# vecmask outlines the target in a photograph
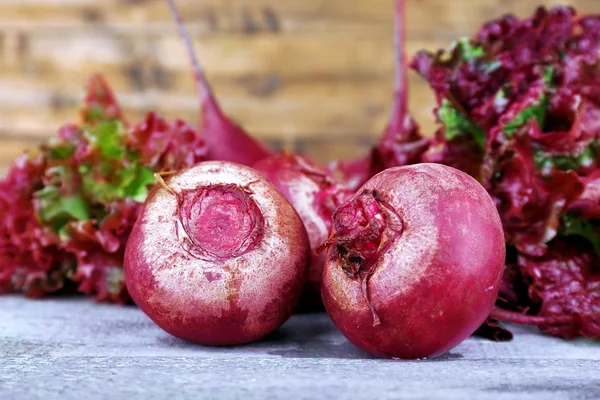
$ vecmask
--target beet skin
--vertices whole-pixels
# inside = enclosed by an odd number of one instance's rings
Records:
[[[413,166],[391,168],[378,174],[370,180],[344,205],[335,213],[333,234],[327,243],[329,247],[323,276],[322,295],[326,309],[336,325],[352,343],[373,354],[384,357],[410,359],[432,357],[442,354],[458,344],[470,335],[484,322],[495,302],[504,268],[505,248],[502,225],[494,203],[484,188],[468,175],[450,167],[436,164],[421,164]]]
[[[288,201],[269,183],[254,170],[235,163],[215,161],[206,162],[172,176],[152,191],[130,236],[125,253],[125,279],[128,290],[136,304],[156,323],[167,332],[182,339],[209,345],[226,345],[246,343],[260,339],[280,326],[291,314],[299,299],[306,280],[310,246],[302,221]]]
[[[286,198],[293,206],[298,213],[306,229],[309,239],[312,252],[307,283],[304,295],[300,303],[298,311],[306,312],[323,310],[320,294],[322,272],[325,261],[325,252],[318,254],[316,250],[327,240],[332,227],[332,214],[349,198],[352,193],[339,184],[320,167],[303,157],[295,154],[284,153],[267,157],[252,167],[271,182]]]

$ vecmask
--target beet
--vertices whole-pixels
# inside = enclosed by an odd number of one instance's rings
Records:
[[[223,112],[204,73],[203,69],[194,50],[192,41],[179,12],[173,0],[167,0],[171,13],[177,24],[179,32],[188,53],[195,80],[196,90],[201,103],[202,115],[202,123],[201,130],[209,150],[208,156],[209,160],[219,160],[235,162],[249,166],[270,155],[271,151],[267,146],[250,135],[240,126],[235,123],[228,117]]]
[[[182,339],[209,345],[228,345],[245,343],[257,340],[272,332],[290,316],[300,297],[306,280],[309,255],[309,241],[301,220],[291,205],[276,189],[254,170],[238,164],[210,160],[173,175],[151,192],[142,212],[132,231],[125,253],[125,281],[131,296],[137,305],[156,323],[167,332]]]
[[[320,295],[321,278],[325,257],[325,253],[317,254],[316,250],[326,241],[332,226],[332,214],[352,195],[349,191],[339,184],[322,169],[304,157],[293,154],[283,153],[267,157],[252,167],[266,178],[281,192],[297,211],[307,231],[312,252],[308,280],[303,298],[300,303],[300,311],[322,310]]]
[[[334,215],[334,231],[327,243],[329,248],[323,274],[322,295],[326,309],[336,325],[351,342],[364,350],[379,356],[408,359],[431,357],[444,353],[472,334],[486,319],[496,300],[504,268],[505,248],[502,226],[497,210],[489,194],[470,176],[453,168],[436,164],[422,164],[411,166],[391,168],[378,174],[370,180],[345,204]]]

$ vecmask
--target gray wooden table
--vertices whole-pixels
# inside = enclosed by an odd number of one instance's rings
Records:
[[[515,340],[507,344],[471,338],[439,359],[408,362],[375,359],[350,345],[324,315],[302,315],[293,317],[273,335],[264,341],[247,346],[218,348],[204,347],[183,342],[164,333],[136,308],[95,304],[90,300],[78,298],[34,301],[15,296],[2,296],[0,300],[0,399],[192,399],[392,399],[396,398],[419,399],[445,398],[456,399],[600,399],[600,343],[582,340],[568,342],[543,336],[534,330],[515,327]]]

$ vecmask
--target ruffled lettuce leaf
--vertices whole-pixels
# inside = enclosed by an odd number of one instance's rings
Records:
[[[128,301],[122,270],[124,248],[128,237],[150,188],[154,185],[154,173],[190,166],[205,159],[206,147],[202,138],[193,128],[181,121],[167,121],[152,112],[141,123],[129,128],[110,88],[100,75],[95,75],[88,82],[84,103],[81,109],[81,123],[63,125],[56,136],[39,147],[36,157],[20,157],[4,180],[0,181],[0,208],[4,224],[0,224],[0,291],[20,290],[34,297],[76,286],[78,291],[96,296],[99,301]]]
[[[467,118],[464,114],[454,108],[448,99],[444,99],[437,113],[438,118],[445,128],[444,134],[447,140],[453,140],[461,135],[470,135],[481,148],[485,148],[485,135],[483,129],[470,121]]]

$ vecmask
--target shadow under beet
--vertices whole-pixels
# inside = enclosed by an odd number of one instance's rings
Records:
[[[267,354],[290,358],[325,358],[348,359],[374,359],[377,358],[359,349],[347,341],[339,343],[324,341],[314,341],[316,342],[300,343],[294,349],[284,349],[267,351]]]
[[[360,350],[347,341],[335,327],[325,312],[315,314],[308,314],[294,315],[281,327],[263,339],[246,345],[230,346],[204,346],[192,343],[164,334],[157,338],[158,345],[165,347],[190,349],[205,353],[212,353],[229,354],[238,356],[245,355],[266,355],[296,358],[332,358],[355,359],[369,359],[374,357]]]
[[[183,348],[204,353],[218,353],[222,355],[242,356],[247,355],[261,355],[278,356],[286,358],[321,358],[344,359],[373,359],[378,358],[361,350],[349,342],[337,329],[325,313],[295,315],[281,327],[263,339],[246,345],[230,346],[204,346],[184,341],[165,334],[157,339],[161,346],[176,348]],[[437,358],[423,361],[433,362],[454,361],[462,358],[462,354],[448,353]]]

